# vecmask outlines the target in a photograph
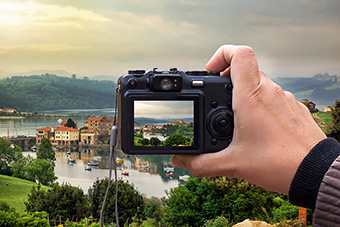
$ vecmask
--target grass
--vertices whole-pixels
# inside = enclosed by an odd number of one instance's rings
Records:
[[[329,127],[332,123],[332,117],[331,112],[323,112],[321,113],[315,113],[314,112],[313,117],[318,123],[318,124],[323,131],[326,132],[328,126]]]
[[[37,186],[37,184],[36,183],[21,179],[4,175],[0,175],[1,179],[0,180],[0,201],[3,201],[7,203],[17,211],[22,213],[25,209],[24,201],[28,199],[28,195],[31,191],[33,185]],[[42,186],[42,189],[47,189],[50,187],[44,186]]]

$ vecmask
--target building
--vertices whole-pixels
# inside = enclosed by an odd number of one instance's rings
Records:
[[[55,129],[59,128],[57,127],[44,127],[46,128],[42,128],[35,130],[37,131],[36,136],[36,144],[40,144],[43,137],[48,138],[54,146],[55,142]]]
[[[8,108],[0,108],[0,112],[9,113],[17,113],[17,110],[16,109]]]
[[[110,135],[111,133],[111,127],[112,129],[114,119],[106,119],[103,117],[90,117],[88,120],[87,124],[88,129],[93,130],[97,130],[100,136],[101,135]]]
[[[308,108],[311,113],[314,113],[316,110],[316,104],[308,100],[305,100],[300,103],[302,103]]]
[[[93,145],[97,144],[98,136],[99,134],[97,130],[86,129],[82,129],[80,133],[81,133],[80,142],[81,144],[86,146],[87,145]]]
[[[55,141],[56,145],[77,145],[79,142],[79,131],[80,130],[63,126],[61,127],[57,127],[59,128],[55,129]]]
[[[40,144],[43,137],[47,138],[51,141],[52,145],[60,145],[62,146],[77,145],[79,141],[79,131],[80,130],[67,127],[61,126],[63,127],[47,127],[39,129],[37,129],[36,138],[36,144]]]

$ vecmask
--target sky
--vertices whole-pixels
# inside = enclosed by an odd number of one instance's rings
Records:
[[[63,70],[81,76],[110,75],[117,77],[126,73],[130,69],[151,69],[156,67],[162,71],[174,67],[183,70],[203,70],[206,64],[218,47],[224,44],[248,45],[253,48],[258,59],[260,67],[271,79],[280,76],[294,77],[299,76],[307,77],[322,72],[340,75],[340,0],[334,0],[210,0],[150,0],[144,1],[126,0],[0,0],[0,77],[18,73],[44,69],[49,70]]]
[[[160,119],[173,118],[171,119],[190,118],[194,118],[194,101],[156,101],[135,101],[134,106],[134,117],[143,117]]]

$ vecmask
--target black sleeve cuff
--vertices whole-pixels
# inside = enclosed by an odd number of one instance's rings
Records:
[[[318,143],[309,153],[303,160],[297,170],[291,184],[289,192],[289,200],[292,204],[306,208],[315,209],[316,200],[320,185],[322,181],[324,176],[333,162],[340,154],[340,144],[336,140],[331,138],[327,138]]]

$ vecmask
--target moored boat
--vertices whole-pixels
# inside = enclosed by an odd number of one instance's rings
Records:
[[[98,166],[100,164],[96,163],[93,163],[92,160],[89,164],[88,162],[88,166]]]

